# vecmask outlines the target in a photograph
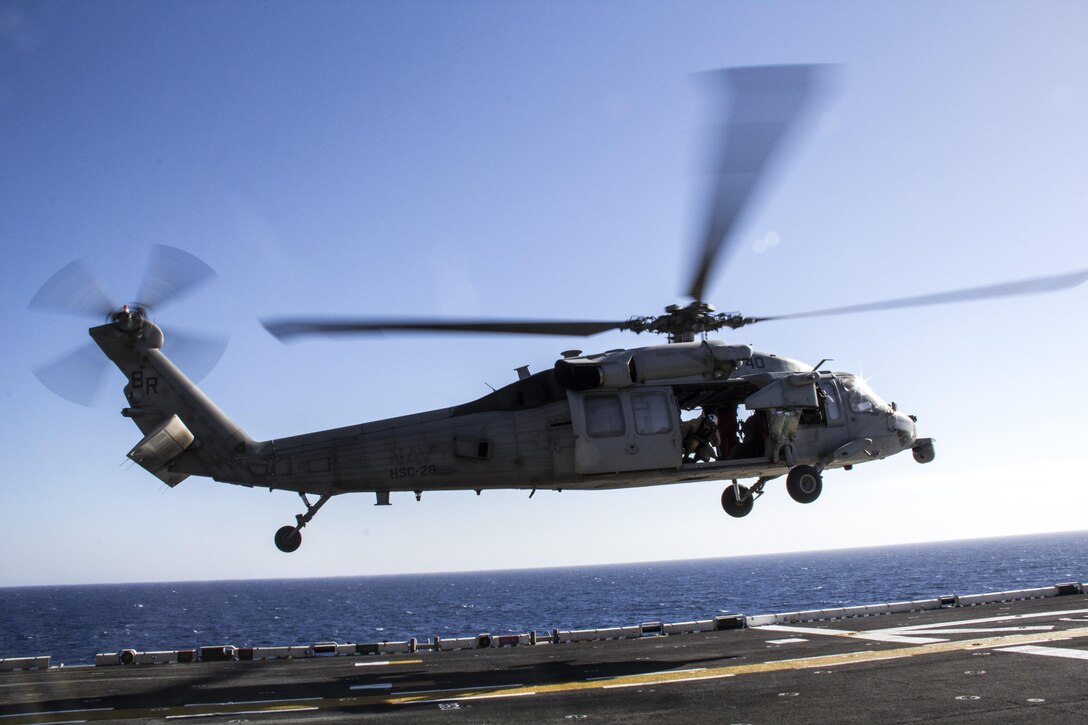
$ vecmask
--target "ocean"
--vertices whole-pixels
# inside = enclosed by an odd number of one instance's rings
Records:
[[[0,588],[0,657],[51,655],[54,664],[88,664],[101,652],[168,650],[214,645],[273,646],[326,642],[374,642],[512,633],[636,625],[648,621],[681,622],[729,613],[753,615],[1035,587],[1070,581],[1088,582],[1088,531],[1082,532],[833,551],[632,564],[503,571],[303,579],[19,587]]]

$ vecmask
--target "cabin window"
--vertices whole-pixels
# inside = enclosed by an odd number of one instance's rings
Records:
[[[657,392],[636,392],[631,395],[633,413],[636,432],[641,435],[647,435],[668,433],[672,431],[672,419],[669,401],[663,393]]]
[[[618,395],[593,395],[585,398],[584,404],[586,431],[589,436],[594,438],[623,436],[625,432],[624,418],[621,402]]]

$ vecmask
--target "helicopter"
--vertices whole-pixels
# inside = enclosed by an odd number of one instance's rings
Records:
[[[935,439],[918,436],[917,419],[882,399],[859,375],[828,370],[744,344],[710,338],[710,333],[775,320],[825,316],[1053,291],[1084,283],[1088,271],[823,310],[759,317],[717,312],[704,298],[708,283],[735,241],[743,215],[782,146],[819,92],[826,72],[823,66],[791,65],[723,69],[706,76],[732,101],[721,125],[704,233],[697,246],[686,303],[667,306],[661,315],[602,321],[557,320],[282,318],[261,320],[268,332],[285,341],[309,335],[371,334],[377,332],[452,332],[585,337],[612,330],[665,335],[666,343],[600,353],[564,352],[552,368],[533,373],[523,366],[514,382],[471,402],[443,409],[256,442],[210,400],[176,363],[171,340],[150,316],[215,276],[208,264],[183,250],[159,245],[134,302],[118,306],[104,292],[82,262],[71,263],[49,279],[30,302],[33,310],[95,315],[101,322],[88,330],[99,362],[102,354],[124,374],[126,407],[121,411],[144,435],[127,457],[172,488],[190,477],[298,493],[305,510],[274,534],[275,547],[287,554],[300,548],[303,529],[332,497],[349,492],[371,492],[379,505],[390,505],[392,493],[449,490],[601,490],[713,480],[729,481],[720,498],[726,515],[746,517],[769,483],[784,476],[787,493],[798,503],[811,504],[822,494],[823,473],[885,458],[909,450],[920,464],[935,460]],[[83,350],[37,372],[44,384],[71,398],[70,372],[87,358]],[[179,340],[215,362],[225,343],[208,339]]]

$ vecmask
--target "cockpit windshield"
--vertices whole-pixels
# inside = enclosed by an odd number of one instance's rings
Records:
[[[864,380],[852,375],[839,375],[846,393],[852,411],[861,413],[866,412],[887,412],[891,410],[890,406],[873,391]]]

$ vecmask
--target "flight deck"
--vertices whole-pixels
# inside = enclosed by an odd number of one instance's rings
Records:
[[[100,655],[97,666],[59,666],[40,657],[0,660],[0,725],[24,723],[199,720],[206,722],[323,722],[362,717],[403,722],[717,722],[726,723],[1017,722],[1082,719],[1088,708],[1088,598],[1079,582],[1035,589],[808,612],[728,617],[685,623],[644,623],[633,627],[388,643],[352,644],[322,643],[279,648],[210,647],[154,653],[131,650]]]

